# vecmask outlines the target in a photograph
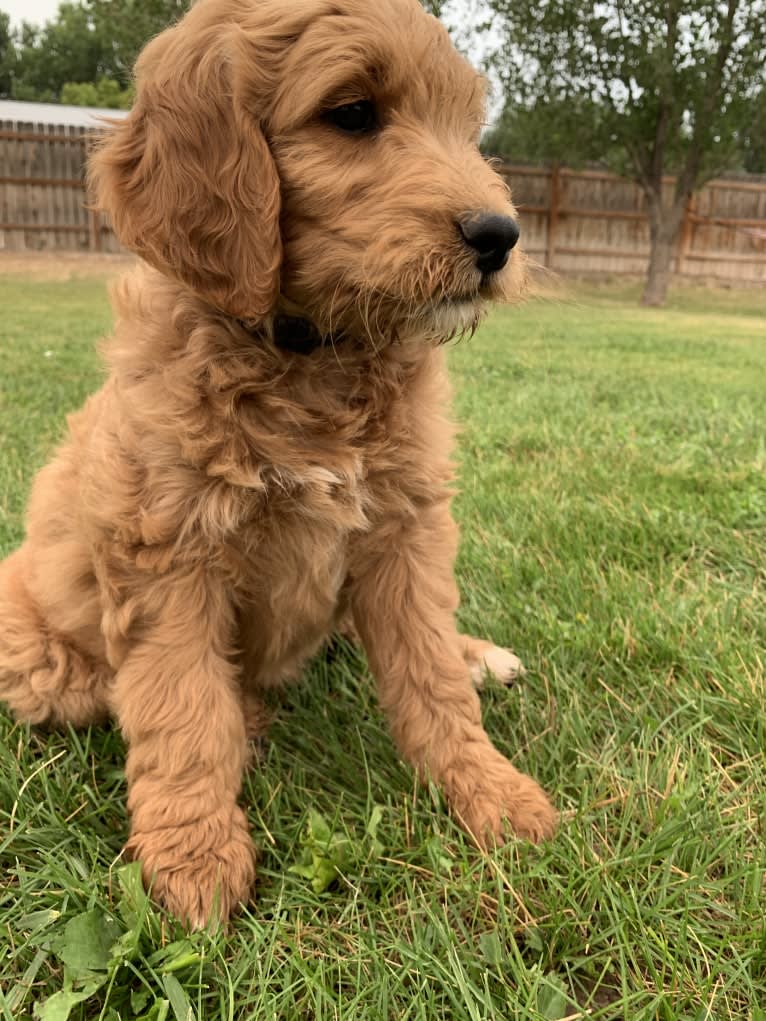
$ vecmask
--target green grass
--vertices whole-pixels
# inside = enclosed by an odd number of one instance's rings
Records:
[[[572,285],[572,299],[500,312],[451,354],[460,419],[462,624],[517,649],[530,673],[514,691],[490,690],[483,697],[486,725],[495,743],[550,791],[564,813],[559,836],[541,849],[518,844],[484,858],[462,837],[433,790],[418,790],[392,748],[362,660],[350,650],[314,665],[302,686],[287,694],[261,766],[248,771],[244,794],[260,853],[257,899],[225,934],[199,935],[163,951],[181,935],[154,911],[137,921],[118,857],[127,829],[121,738],[112,730],[46,735],[0,718],[0,1020],[32,1016],[33,1005],[61,989],[80,926],[114,913],[129,935],[100,962],[100,990],[72,1010],[71,1018],[328,1019],[650,1019],[763,1021],[766,1016],[765,774],[766,536],[766,303],[762,292],[681,291],[662,312],[637,308],[638,287]],[[29,481],[60,433],[63,418],[99,381],[93,343],[110,321],[101,280],[58,283],[0,279],[0,554],[17,544]],[[310,810],[321,814],[343,844],[341,876],[321,893],[291,868],[305,856]]]

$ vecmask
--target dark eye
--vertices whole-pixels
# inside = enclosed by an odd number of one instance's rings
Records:
[[[377,116],[374,103],[368,99],[342,105],[326,111],[323,115],[323,119],[344,132],[351,134],[365,134],[373,132],[378,126]]]

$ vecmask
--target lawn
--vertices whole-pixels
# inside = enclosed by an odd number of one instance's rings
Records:
[[[32,1016],[35,1002],[45,1017],[100,1019],[262,1019],[403,1021],[407,1019],[629,1019],[765,1021],[766,1017],[765,817],[766,750],[766,297],[760,292],[682,289],[662,311],[637,308],[638,286],[571,284],[567,296],[499,312],[451,353],[459,419],[462,625],[516,648],[529,670],[515,690],[490,689],[483,697],[486,727],[496,744],[550,791],[563,812],[559,836],[542,848],[517,844],[486,857],[478,853],[450,820],[436,790],[419,790],[391,746],[362,657],[348,649],[315,663],[302,685],[286,695],[261,764],[247,772],[244,795],[260,854],[258,896],[226,933],[184,935],[148,905],[119,855],[127,830],[121,738],[111,729],[44,735],[0,717],[0,1020]],[[29,480],[60,434],[63,418],[101,379],[93,344],[110,322],[102,278],[85,276],[68,282],[0,277],[0,555],[19,542]]]

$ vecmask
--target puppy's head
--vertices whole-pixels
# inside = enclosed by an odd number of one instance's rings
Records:
[[[199,0],[187,16],[148,45],[137,63],[137,100],[130,116],[111,131],[91,161],[98,202],[110,212],[120,240],[156,267],[179,278],[216,307],[238,318],[260,320],[279,308],[310,318],[322,334],[346,332],[384,339],[414,331],[438,337],[473,326],[487,299],[512,297],[523,284],[523,258],[514,247],[518,234],[507,188],[478,153],[477,143],[484,113],[484,81],[453,48],[444,28],[412,0]]]

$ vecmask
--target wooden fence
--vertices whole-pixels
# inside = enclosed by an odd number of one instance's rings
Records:
[[[100,214],[87,208],[84,179],[84,171],[88,148],[94,133],[84,127],[0,121],[0,251],[81,250],[102,252],[119,252],[119,244]]]
[[[498,169],[508,181],[520,210],[524,248],[534,259],[559,272],[644,273],[650,245],[643,194],[635,183],[606,172],[595,170],[574,171],[567,168],[499,164]],[[0,250],[80,250],[117,253],[121,247],[101,215],[87,208],[83,172],[92,132],[86,128],[0,121]],[[714,180],[701,189],[685,213],[674,269],[680,275],[766,283],[766,177],[733,177]],[[667,178],[666,187],[672,189],[673,179]]]
[[[565,167],[515,166],[503,164],[497,166],[508,182],[520,212],[524,249],[537,261],[558,272],[645,273],[649,252],[649,229],[644,196],[639,186],[627,179],[601,170],[574,171]],[[697,192],[685,212],[674,261],[673,271],[685,277],[712,277],[740,282],[766,283],[766,176],[743,175],[714,179]],[[669,203],[675,182],[674,177],[666,177],[663,184]]]

